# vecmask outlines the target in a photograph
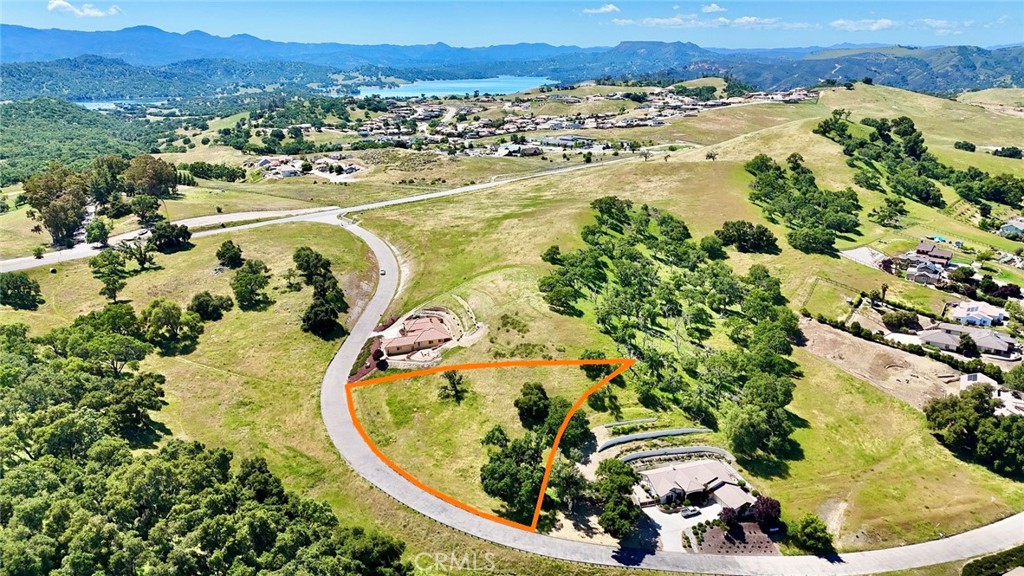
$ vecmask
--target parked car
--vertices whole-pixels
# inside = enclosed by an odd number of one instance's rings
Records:
[[[380,268],[380,275],[382,276],[386,275],[386,270],[382,268],[381,270]]]
[[[680,509],[680,514],[685,518],[689,518],[699,516],[701,512],[697,507],[692,506],[688,506]]]

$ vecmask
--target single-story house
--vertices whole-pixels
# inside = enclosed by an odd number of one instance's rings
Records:
[[[642,486],[661,504],[665,504],[688,499],[695,502],[712,499],[722,506],[742,510],[754,502],[755,498],[740,486],[740,479],[737,472],[721,461],[708,459],[674,464],[665,467],[640,472]]]
[[[941,330],[934,329],[932,330],[923,330],[917,334],[923,345],[934,347],[944,351],[956,351],[959,345],[959,336],[948,333]]]
[[[1024,217],[1018,216],[1014,216],[1001,226],[998,233],[1003,236],[1012,235],[1024,235]]]
[[[975,342],[980,352],[985,354],[1008,357],[1015,354],[1019,345],[1017,341],[1007,334],[988,329],[973,328],[945,322],[941,322],[929,326],[918,334],[923,344],[933,346],[942,350],[955,351],[959,345],[959,339],[962,334],[968,334]]]
[[[989,326],[1003,322],[1010,319],[1005,309],[985,302],[966,301],[957,303],[951,310],[950,315],[957,323],[980,326]]]
[[[438,347],[452,340],[452,336],[448,329],[440,319],[432,316],[410,318],[405,321],[399,331],[399,336],[384,340],[382,346],[386,354],[390,356],[407,354],[421,350]]]

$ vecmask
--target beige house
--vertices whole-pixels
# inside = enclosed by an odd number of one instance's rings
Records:
[[[416,351],[438,347],[452,340],[451,334],[446,326],[439,318],[433,317],[408,318],[403,324],[397,337],[384,340],[382,346],[386,354],[390,356],[409,354]]]
[[[641,505],[657,503],[665,504],[688,499],[695,503],[713,500],[722,506],[741,510],[753,503],[756,499],[740,486],[741,480],[735,470],[721,461],[708,459],[674,464],[670,466],[640,472],[641,484],[652,499],[646,502],[640,501]]]

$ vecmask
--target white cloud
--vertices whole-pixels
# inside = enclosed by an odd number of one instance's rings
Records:
[[[709,13],[726,12],[727,10],[716,3],[714,3],[707,5],[702,5],[702,13]]]
[[[911,25],[920,28],[927,28],[933,30],[935,34],[939,36],[958,35],[963,33],[962,28],[971,28],[976,22],[972,20],[957,21],[934,19],[929,18],[912,21]]]
[[[837,29],[847,31],[878,31],[893,28],[898,24],[894,21],[886,18],[880,19],[849,20],[841,19],[830,22],[830,26]]]
[[[983,28],[990,28],[994,26],[1001,26],[1009,22],[1010,18],[1008,15],[1003,15],[994,21],[983,24]]]
[[[620,9],[614,4],[609,3],[598,8],[591,8],[583,9],[583,14],[594,14],[615,13],[620,12]]]
[[[47,7],[48,11],[68,12],[78,17],[102,17],[118,15],[123,12],[117,5],[111,5],[108,9],[104,10],[87,3],[81,5],[81,7],[76,7],[65,0],[49,0]]]
[[[671,17],[632,19],[614,19],[613,24],[628,26],[678,28],[713,28],[726,27],[763,30],[770,29],[806,29],[818,27],[813,24],[802,22],[787,22],[777,18],[768,18],[745,16],[732,19],[721,17],[710,19],[703,19],[695,14],[677,14]]]

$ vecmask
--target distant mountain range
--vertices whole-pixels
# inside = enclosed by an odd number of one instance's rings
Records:
[[[730,75],[762,89],[782,89],[813,85],[827,79],[843,82],[870,76],[878,83],[924,92],[947,93],[998,86],[1024,86],[1024,45],[987,49],[970,46],[920,47],[871,45],[739,50],[702,47],[684,42],[623,42],[613,47],[554,46],[546,44],[521,44],[459,49],[442,43],[414,46],[276,42],[241,34],[225,38],[195,31],[181,35],[146,26],[106,32],[43,30],[0,24],[0,80],[0,98],[28,98],[42,95],[73,99],[213,95],[272,84],[309,92],[333,85],[341,74],[359,74],[369,77],[395,77],[407,80],[487,77],[503,74],[545,76],[565,83],[607,77],[619,79],[657,76],[684,80],[706,75]]]

